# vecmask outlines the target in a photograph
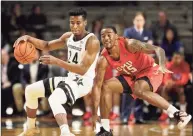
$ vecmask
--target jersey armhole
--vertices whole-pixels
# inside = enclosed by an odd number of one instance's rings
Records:
[[[85,45],[85,50],[87,50],[87,43],[90,37],[95,36],[93,33],[88,33],[85,37],[85,38],[90,34],[91,34],[89,38],[88,36],[88,38]]]

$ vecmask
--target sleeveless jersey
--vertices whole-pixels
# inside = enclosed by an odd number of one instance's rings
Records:
[[[74,35],[72,34],[69,38],[67,42],[68,52],[68,61],[69,63],[80,64],[83,58],[84,52],[86,49],[86,45],[88,38],[94,35],[93,33],[90,33],[87,35],[82,39],[78,41],[74,41],[73,39]],[[83,77],[88,77],[94,79],[95,75],[95,69],[97,61],[99,54],[100,53],[98,53],[94,61],[88,70]],[[68,76],[74,76],[76,75],[81,76],[75,73],[70,72],[69,71]]]
[[[154,59],[148,55],[144,53],[140,52],[133,53],[127,50],[125,46],[125,41],[124,37],[119,37],[118,41],[119,43],[120,55],[120,59],[117,61],[110,57],[107,50],[104,48],[102,52],[102,54],[107,60],[110,65],[120,73],[118,74],[124,74],[128,75],[132,77],[132,76],[136,76],[138,74],[142,71],[153,66],[155,63],[154,64]]]

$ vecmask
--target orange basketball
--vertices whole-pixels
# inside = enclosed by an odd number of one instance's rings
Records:
[[[21,41],[17,47],[15,47],[14,51],[14,55],[17,61],[22,64],[28,64],[32,62],[36,59],[37,59],[37,51],[35,47],[32,43],[23,41]]]

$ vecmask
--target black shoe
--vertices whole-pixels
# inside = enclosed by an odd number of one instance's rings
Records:
[[[113,136],[112,131],[111,129],[110,132],[106,131],[103,127],[100,127],[100,132],[99,132],[94,136]]]

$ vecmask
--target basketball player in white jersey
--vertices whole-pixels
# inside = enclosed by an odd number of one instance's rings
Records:
[[[35,45],[35,47],[41,50],[45,50],[50,51],[62,48],[67,45],[68,49],[68,62],[61,60],[50,55],[47,55],[40,57],[40,63],[47,64],[56,65],[65,69],[69,71],[68,76],[66,77],[58,77],[50,78],[34,83],[30,85],[25,88],[26,107],[27,117],[27,129],[18,136],[32,136],[40,134],[40,132],[35,126],[36,117],[36,113],[38,106],[38,98],[44,97],[48,97],[49,103],[52,110],[55,118],[61,130],[61,136],[74,136],[70,131],[67,122],[66,110],[62,105],[64,104],[69,107],[73,105],[77,99],[84,96],[90,92],[92,88],[93,82],[95,75],[95,68],[99,53],[100,49],[100,45],[99,41],[94,34],[86,31],[85,28],[87,24],[87,19],[86,21],[87,14],[85,10],[81,8],[77,8],[79,9],[74,9],[69,12],[70,27],[71,31],[63,34],[59,39],[54,40],[50,41],[46,41],[34,38],[27,35],[21,37],[15,42],[14,47],[19,46],[19,42],[23,40],[28,41]]]

